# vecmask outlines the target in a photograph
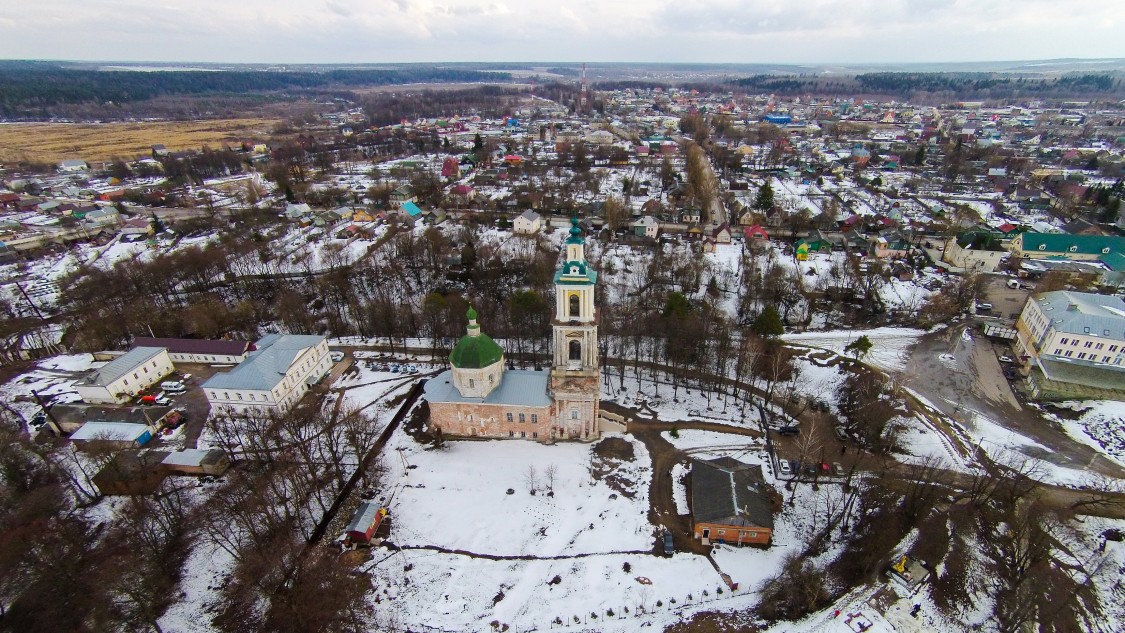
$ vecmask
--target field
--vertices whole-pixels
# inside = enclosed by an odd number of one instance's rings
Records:
[[[248,118],[192,121],[86,124],[51,123],[16,123],[0,125],[0,160],[20,160],[55,162],[65,159],[104,160],[120,157],[128,159],[149,154],[153,144],[163,144],[171,151],[198,148],[206,144],[218,149],[225,142],[248,140],[264,140],[277,121],[273,119]]]

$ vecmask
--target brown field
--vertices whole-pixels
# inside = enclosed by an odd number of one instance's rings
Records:
[[[152,144],[163,144],[171,151],[194,149],[207,145],[217,149],[224,144],[248,140],[265,140],[278,119],[247,118],[192,121],[86,124],[46,123],[17,123],[0,125],[0,161],[20,160],[42,162],[56,162],[63,159],[79,158],[89,161],[107,160],[117,157],[128,159],[150,154]]]

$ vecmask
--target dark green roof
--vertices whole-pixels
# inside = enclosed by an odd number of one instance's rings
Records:
[[[477,369],[489,366],[501,360],[503,353],[503,349],[488,336],[484,334],[473,336],[467,335],[462,337],[453,349],[450,355],[450,364],[457,368],[470,369]]]
[[[581,228],[579,226],[579,221],[577,217],[572,217],[571,222],[572,225],[569,231],[570,237],[565,241],[570,244],[582,244],[584,241]]]

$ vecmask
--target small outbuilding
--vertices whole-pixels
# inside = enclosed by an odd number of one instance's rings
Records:
[[[172,474],[195,475],[206,475],[219,476],[225,473],[230,467],[230,460],[224,451],[216,449],[186,449],[170,452],[160,463],[162,468]]]
[[[142,424],[137,424],[113,422],[100,422],[96,421],[86,423],[71,435],[69,439],[84,449],[95,446],[102,446],[110,448],[134,448],[143,446],[151,440],[154,434],[152,427]]]
[[[353,543],[369,543],[379,528],[387,514],[387,509],[375,501],[367,501],[360,504],[346,530],[346,538]]]
[[[714,542],[739,545],[747,544],[768,545],[771,541],[774,522],[770,488],[765,482],[761,466],[746,464],[729,457],[708,460],[692,459],[691,477],[693,536],[706,544]]]

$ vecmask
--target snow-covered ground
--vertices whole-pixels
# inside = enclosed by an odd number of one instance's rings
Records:
[[[1078,420],[1069,420],[1054,416],[1050,416],[1062,425],[1066,431],[1072,438],[1097,450],[1121,464],[1125,464],[1125,402],[1115,401],[1087,401],[1060,403],[1056,406],[1073,409],[1082,413]]]
[[[38,362],[36,368],[17,377],[0,387],[0,397],[27,420],[40,408],[31,395],[35,392],[47,402],[58,403],[75,402],[81,400],[72,385],[86,370],[104,365],[104,362],[95,362],[91,354],[76,354],[50,357]]]
[[[925,332],[915,328],[883,327],[866,330],[845,330],[786,334],[781,337],[785,342],[827,349],[841,355],[846,355],[843,348],[862,336],[866,336],[874,344],[869,353],[863,358],[864,362],[889,371],[896,371],[904,369],[907,363],[909,350]]]

